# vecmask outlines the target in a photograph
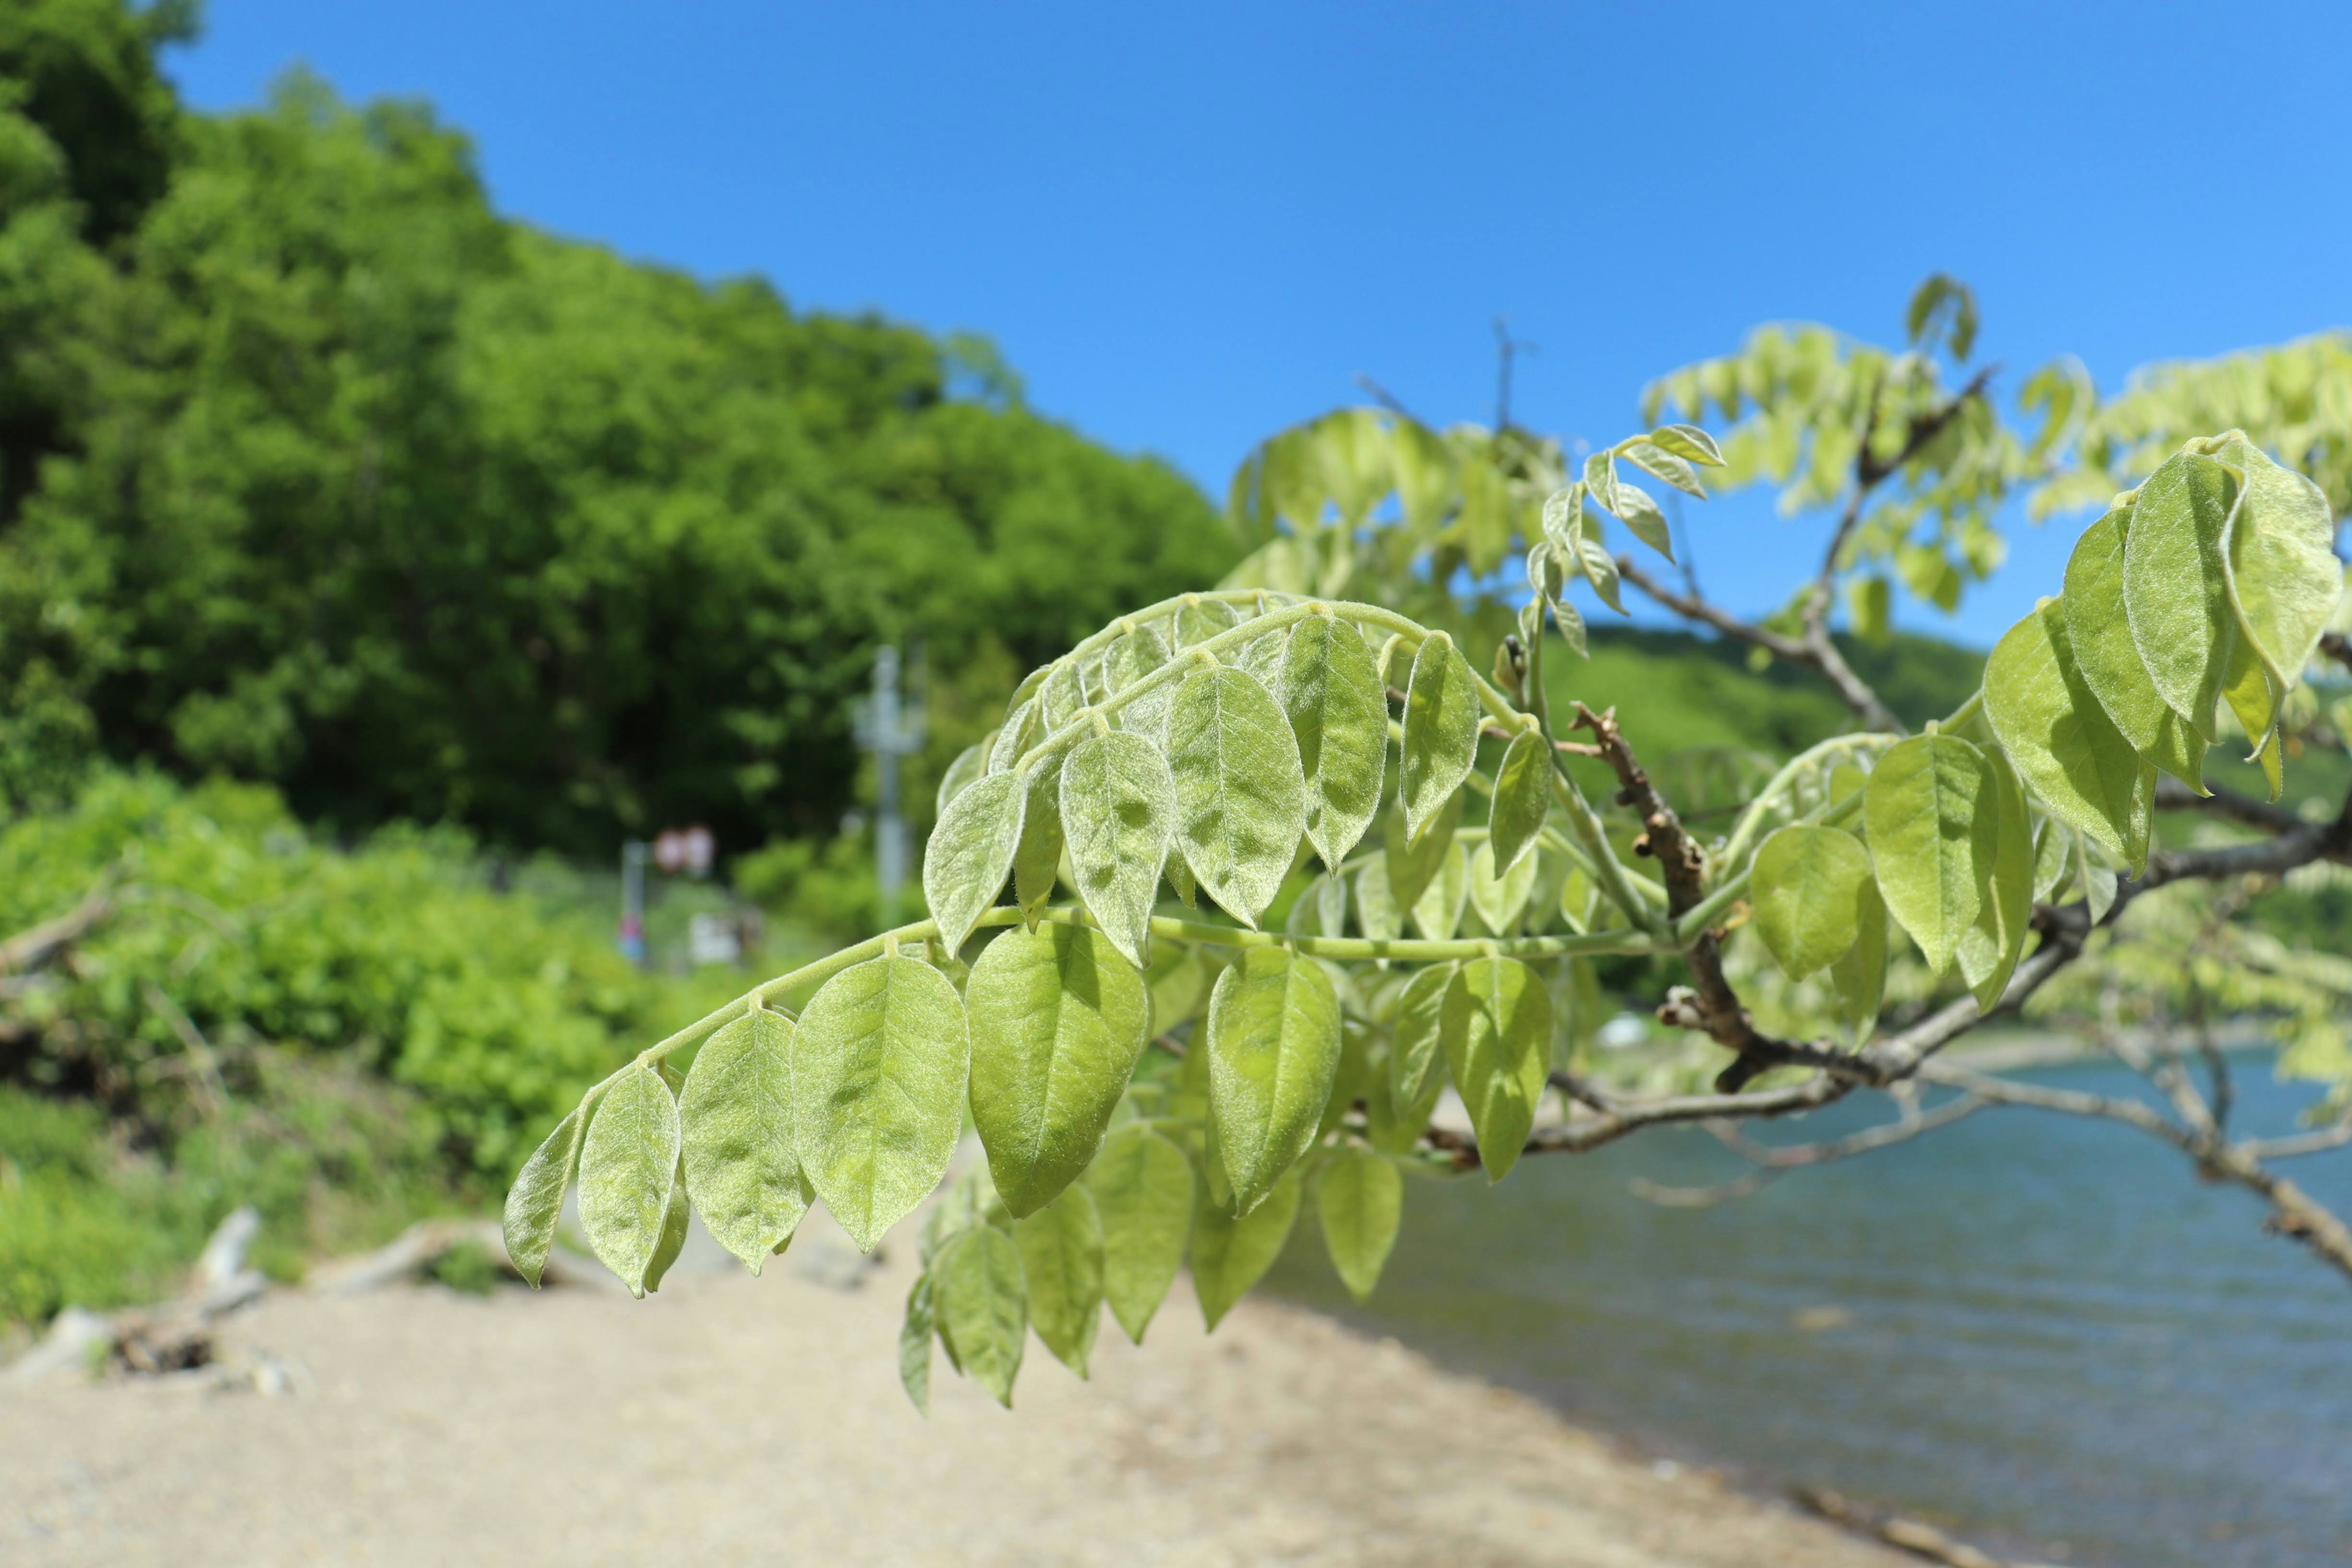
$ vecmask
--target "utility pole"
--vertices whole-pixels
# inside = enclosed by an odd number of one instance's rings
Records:
[[[896,646],[886,645],[877,651],[874,667],[872,692],[857,714],[856,735],[859,747],[874,752],[877,763],[877,867],[884,929],[898,924],[901,893],[908,871],[908,847],[900,802],[899,759],[919,749],[924,740],[924,715],[919,704],[901,705],[900,655]]]

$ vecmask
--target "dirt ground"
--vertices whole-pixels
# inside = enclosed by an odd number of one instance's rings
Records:
[[[1079,1383],[1034,1343],[1010,1415],[937,1363],[932,1416],[919,1417],[896,1384],[896,1324],[913,1266],[911,1239],[894,1236],[882,1267],[866,1268],[820,1217],[759,1281],[702,1252],[644,1304],[599,1289],[500,1290],[486,1299],[404,1286],[344,1300],[281,1290],[228,1324],[228,1361],[267,1353],[293,1366],[293,1391],[278,1396],[187,1381],[58,1382],[0,1392],[0,1561],[12,1565],[457,1564],[1549,1564],[1580,1568],[1884,1568],[1910,1560],[1728,1490],[1706,1475],[1639,1463],[1520,1397],[1444,1373],[1391,1343],[1368,1344],[1325,1320],[1272,1303],[1245,1302],[1210,1340],[1181,1282],[1139,1352],[1106,1319],[1092,1383]]]

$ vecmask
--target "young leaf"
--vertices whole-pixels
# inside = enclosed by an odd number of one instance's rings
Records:
[[[1617,486],[1614,511],[1634,535],[1670,561],[1674,560],[1667,521],[1653,498],[1636,485],[1622,482]]]
[[[1664,450],[1696,464],[1714,467],[1723,467],[1725,460],[1714,438],[1699,427],[1684,424],[1673,424],[1653,431],[1649,439]]]
[[[1140,1126],[1114,1130],[1087,1173],[1084,1184],[1096,1203],[1104,1246],[1103,1286],[1111,1311],[1133,1342],[1139,1343],[1183,1262],[1194,1206],[1192,1166],[1180,1147],[1157,1132]]]
[[[2226,443],[2219,455],[2244,473],[2244,494],[2230,540],[2230,566],[2242,626],[2284,684],[2298,682],[2334,613],[2343,587],[2343,566],[2334,553],[2335,525],[2324,490],[2313,480],[2277,463],[2242,436]]]
[[[791,1055],[794,1026],[782,1013],[762,1007],[718,1029],[700,1047],[679,1100],[685,1189],[713,1237],[758,1275],[769,1257],[793,1235],[813,1195],[796,1154],[792,1121]]]
[[[1321,1168],[1315,1184],[1318,1215],[1331,1262],[1352,1296],[1360,1302],[1371,1294],[1396,1238],[1402,1215],[1402,1181],[1395,1166],[1381,1155],[1359,1149],[1343,1150]]]
[[[1030,1324],[1052,1354],[1085,1379],[1105,1297],[1105,1237],[1094,1200],[1084,1184],[1068,1186],[1046,1206],[1016,1221],[1012,1234],[1024,1268]]]
[[[1409,836],[1402,813],[1391,811],[1384,825],[1383,859],[1389,892],[1398,909],[1409,910],[1417,905],[1423,892],[1444,869],[1462,813],[1462,795],[1457,792],[1419,837]]]
[[[1448,635],[1433,631],[1415,655],[1408,685],[1404,716],[1400,796],[1409,837],[1418,839],[1458,791],[1475,759],[1482,714],[1475,678]]]
[[[1113,732],[1088,738],[1072,750],[1062,769],[1061,818],[1078,892],[1090,913],[1120,952],[1139,968],[1147,965],[1150,923],[1176,816],[1175,789],[1167,761],[1157,747],[1137,736]]]
[[[1548,1073],[1553,1016],[1548,990],[1532,970],[1516,959],[1492,957],[1465,962],[1450,983],[1440,1008],[1440,1032],[1448,1069],[1470,1115],[1489,1183],[1499,1182],[1515,1164],[1523,1149]]]
[[[1072,722],[1087,703],[1085,688],[1076,660],[1062,660],[1051,666],[1037,692],[1040,712],[1044,715],[1045,731],[1051,733]]]
[[[647,1272],[661,1241],[678,1157],[680,1135],[677,1105],[657,1072],[641,1064],[630,1068],[604,1095],[588,1126],[581,1158],[581,1218],[595,1255],[639,1298],[646,1294]]]
[[[1082,1173],[1094,1155],[1146,1041],[1150,1005],[1142,976],[1102,933],[1089,928],[1049,922],[1034,932],[1009,930],[989,944],[974,965],[965,991],[971,1028],[971,1106],[995,1186],[1009,1211],[1017,1218],[1041,1210]]]
[[[1337,938],[1344,935],[1348,906],[1348,884],[1346,879],[1335,872],[1319,878],[1315,898],[1317,923],[1322,935]]]
[[[887,1229],[918,1205],[944,1176],[960,1133],[972,1050],[963,1004],[948,980],[929,965],[894,952],[846,969],[824,983],[802,1015],[792,1050],[793,1123],[806,1174],[831,1214],[862,1250],[870,1252]]]
[[[558,1227],[564,1196],[578,1165],[589,1107],[583,1103],[566,1116],[526,1162],[515,1180],[505,1203],[503,1221],[504,1242],[512,1266],[530,1287],[537,1289]]]
[[[1579,564],[1598,595],[1609,607],[1622,615],[1626,614],[1622,600],[1619,571],[1613,559],[1601,542],[1588,532],[1580,537],[1578,543]]]
[[[656,1292],[663,1278],[682,1252],[688,1228],[691,1211],[685,1184],[682,1157],[673,1170],[673,1178],[659,1236],[645,1275],[645,1293]]]
[[[927,1271],[919,1275],[907,1299],[898,1347],[898,1363],[902,1387],[918,1411],[927,1416],[932,1340],[936,1331],[932,1276]]]
[[[1253,928],[1287,875],[1305,827],[1305,784],[1297,741],[1276,700],[1258,681],[1237,669],[1215,667],[1185,678],[1169,711],[1167,755],[1175,787],[1177,843],[1199,885],[1228,913]]]
[[[2086,838],[2077,834],[2073,839],[2077,881],[2084,891],[2086,907],[2095,924],[2104,921],[2114,903],[2117,891],[2117,879],[2114,871],[2100,864],[2091,855]]]
[[[1027,1288],[1020,1256],[1011,1237],[995,1226],[982,1225],[967,1229],[944,1247],[933,1261],[934,1309],[941,1339],[957,1366],[1009,1409],[1024,1352],[1028,1326]]]
[[[1438,963],[1418,971],[1408,980],[1397,1002],[1389,1055],[1391,1105],[1402,1121],[1409,1108],[1425,1105],[1433,1108],[1444,1081],[1443,1005],[1458,967],[1453,963]]]
[[[1365,938],[1374,941],[1393,941],[1402,935],[1403,917],[1393,897],[1387,860],[1384,856],[1373,858],[1360,868],[1356,877],[1355,903],[1359,928]]]
[[[1931,970],[1939,974],[1948,969],[1962,935],[1977,920],[1989,866],[1977,820],[1991,787],[1986,759],[1975,745],[1954,735],[1913,736],[1890,747],[1871,773],[1864,795],[1869,848],[1882,893],[1894,916],[1917,943]]]
[[[1276,689],[1294,733],[1307,788],[1305,834],[1329,869],[1336,871],[1378,813],[1384,782],[1388,741],[1388,702],[1369,647],[1354,626],[1320,614],[1298,624],[1285,651]]]
[[[1550,805],[1552,769],[1549,746],[1541,732],[1528,729],[1513,738],[1498,765],[1489,820],[1489,836],[1495,866],[1507,868],[1516,865],[1527,854],[1542,832]]]
[[[1168,663],[1171,655],[1158,628],[1139,625],[1116,639],[1104,658],[1103,673],[1108,695],[1116,696]],[[1158,742],[1162,733],[1172,690],[1164,685],[1120,708],[1115,718],[1120,729]]]
[[[1986,713],[1994,731],[2042,800],[2057,818],[2090,835],[2137,867],[2146,859],[2157,772],[2115,725],[2089,687],[2073,655],[2063,605],[2046,598],[2003,637],[1989,658],[1984,682]]]
[[[1860,840],[1840,828],[1793,825],[1772,833],[1757,851],[1750,877],[1756,930],[1785,974],[1800,980],[1832,963],[1853,946],[1860,933],[1864,909],[1861,889],[1873,884],[1872,858]]]
[[[1857,940],[1830,966],[1829,977],[1837,1003],[1837,1018],[1846,1026],[1857,1048],[1869,1039],[1882,1008],[1887,964],[1888,917],[1885,904],[1875,880],[1865,880],[1857,891]]]
[[[1212,1331],[1230,1310],[1264,1275],[1278,1257],[1295,1222],[1300,1203],[1299,1175],[1295,1171],[1286,1173],[1261,1203],[1237,1217],[1215,1205],[1203,1187],[1193,1215],[1191,1245],[1192,1275],[1206,1327]]]
[[[2038,903],[2052,901],[2066,881],[2071,868],[2071,836],[2063,825],[2054,818],[2045,817],[2036,824],[2034,835],[2033,900]]]
[[[1622,455],[1636,466],[1676,489],[1699,500],[1706,500],[1706,492],[1690,463],[1652,441],[1637,441],[1627,447]]]
[[[1022,834],[1025,788],[1018,774],[994,772],[976,780],[951,801],[935,826],[926,848],[923,870],[924,895],[939,928],[940,945],[950,954],[961,948],[982,913],[994,903],[1010,873]]]
[[[943,815],[954,798],[973,781],[986,773],[994,735],[992,731],[990,736],[966,748],[957,755],[941,779],[936,796],[935,815]]]
[[[1181,649],[1205,641],[1242,624],[1241,611],[1227,602],[1188,595],[1174,618],[1175,647]]]
[[[2116,729],[2143,758],[2204,795],[2201,773],[2206,741],[2164,702],[2140,660],[2124,609],[2123,566],[2130,509],[2118,507],[2103,515],[2079,540],[2065,569],[2062,599],[2070,647],[2084,679]]]
[[[1438,875],[1426,887],[1412,910],[1412,922],[1424,940],[1450,941],[1457,931],[1467,899],[1469,858],[1466,850],[1459,839],[1449,839]]]
[[[1016,701],[991,744],[987,769],[991,773],[1010,772],[1030,747],[1045,737],[1044,719],[1033,696],[1027,700]]]
[[[2124,546],[2123,598],[2134,646],[2158,694],[2209,742],[2215,738],[2214,711],[2228,673],[2237,621],[2230,602],[2226,548],[2230,520],[2240,489],[2229,468],[2217,458],[2184,451],[2168,459],[2140,487]]]
[[[1997,751],[1985,754],[1989,791],[1979,802],[1977,826],[1986,880],[1976,921],[1963,935],[1956,950],[1961,972],[1984,1012],[1990,1013],[2000,999],[2022,953],[2032,915],[2033,871],[2032,828],[2021,780],[2006,754]]]
[[[1328,976],[1318,963],[1278,947],[1250,948],[1219,977],[1213,992],[1207,1028],[1211,1116],[1236,1205],[1244,1213],[1256,1206],[1312,1142],[1337,1069],[1341,1048],[1339,1000]]]
[[[1013,878],[1017,902],[1033,927],[1039,912],[1052,897],[1066,844],[1060,813],[1062,757],[1055,755],[1035,765],[1027,779],[1020,837],[1013,857]]]
[[[1532,895],[1537,867],[1534,856],[1523,857],[1498,875],[1496,871],[1492,838],[1481,844],[1468,860],[1465,881],[1469,901],[1492,934],[1507,935],[1515,929]]]

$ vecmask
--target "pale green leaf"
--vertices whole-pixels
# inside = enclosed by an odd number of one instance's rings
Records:
[[[1150,994],[1151,1028],[1165,1032],[1191,1020],[1205,1004],[1210,978],[1198,956],[1190,949],[1173,943],[1159,951],[1146,977]]]
[[[1713,467],[1724,467],[1725,460],[1714,438],[1704,430],[1690,425],[1674,424],[1651,431],[1650,440],[1665,451],[1696,464]]]
[[[1448,1069],[1475,1128],[1483,1163],[1490,1183],[1499,1182],[1517,1163],[1528,1135],[1548,1074],[1553,1015],[1548,990],[1533,971],[1515,958],[1489,957],[1465,962],[1454,976],[1440,1007],[1440,1031]]]
[[[1467,898],[1489,932],[1497,935],[1511,935],[1524,913],[1533,891],[1537,865],[1534,856],[1523,856],[1497,876],[1495,866],[1492,838],[1480,844],[1468,861],[1466,871]]]
[[[1033,768],[1026,781],[1020,837],[1012,860],[1016,900],[1025,917],[1034,925],[1040,910],[1051,900],[1066,846],[1060,814],[1062,756],[1050,756]]]
[[[1363,835],[1379,809],[1384,783],[1388,742],[1388,701],[1370,649],[1358,629],[1331,616],[1318,614],[1298,624],[1283,657],[1276,690],[1292,729],[1306,784],[1305,834],[1328,868],[1335,871]]]
[[[1073,748],[1063,766],[1060,800],[1062,823],[1077,889],[1088,910],[1118,949],[1139,968],[1148,963],[1150,924],[1176,816],[1175,789],[1167,761],[1157,747],[1137,736],[1115,733],[1093,736]]]
[[[1494,848],[1494,864],[1506,868],[1516,866],[1535,844],[1546,822],[1551,800],[1552,766],[1549,744],[1539,731],[1528,729],[1513,738],[1498,765],[1489,819],[1489,837]]]
[[[1614,513],[1617,509],[1617,480],[1612,455],[1605,450],[1591,453],[1586,459],[1583,470],[1584,488],[1597,504],[1605,510]]]
[[[1457,461],[1451,447],[1439,436],[1415,421],[1399,417],[1391,429],[1391,452],[1399,502],[1408,529],[1418,534],[1433,531],[1454,503],[1458,493]]]
[[[1452,963],[1438,963],[1413,973],[1400,994],[1391,1027],[1390,1052],[1390,1082],[1392,1108],[1402,1121],[1413,1107],[1433,1107],[1444,1081],[1444,1044],[1442,1026],[1444,1004],[1458,967]]]
[[[2029,932],[2032,901],[2033,861],[2031,822],[2018,773],[2003,752],[1984,752],[1989,789],[1979,804],[1977,825],[1985,879],[1977,918],[1958,944],[1957,954],[1963,977],[1984,1012],[1990,1013],[2000,998],[2020,959]]]
[[[1261,683],[1235,668],[1218,668],[1200,670],[1185,678],[1170,710],[1167,755],[1175,787],[1177,843],[1198,884],[1228,913],[1252,927],[1281,889],[1307,824],[1299,745],[1279,705]]]
[[[927,1271],[919,1275],[908,1296],[898,1344],[898,1363],[902,1387],[919,1414],[928,1415],[931,1347],[936,1330],[932,1276]]]
[[[952,800],[973,781],[986,774],[994,737],[992,733],[959,752],[942,777],[936,795],[935,816],[945,813]]]
[[[1027,1330],[1027,1289],[1020,1255],[1010,1235],[996,1226],[982,1224],[963,1231],[941,1249],[933,1262],[934,1308],[940,1336],[956,1365],[1008,1408],[1025,1347]]]
[[[1211,1116],[1236,1206],[1244,1213],[1257,1205],[1311,1143],[1338,1067],[1341,1046],[1339,1002],[1335,988],[1320,964],[1278,947],[1248,948],[1218,979],[1213,992],[1207,1025]]]
[[[1579,542],[1579,564],[1598,595],[1610,607],[1622,615],[1626,613],[1622,603],[1619,570],[1613,559],[1601,542],[1587,532]]]
[[[1014,705],[991,743],[988,763],[989,773],[1012,772],[1023,755],[1045,736],[1044,718],[1034,697]]]
[[[2154,686],[2167,704],[2209,741],[2215,739],[2214,710],[2229,672],[2237,621],[2230,603],[2226,548],[2230,520],[2239,488],[2229,468],[2217,458],[2185,451],[2166,461],[2139,489],[2124,546],[2123,598],[2134,646]]]
[[[2046,598],[2005,635],[1988,659],[1984,685],[1986,715],[2001,743],[2051,813],[2137,866],[2146,860],[2157,773],[2116,727],[2095,696],[2073,655],[2064,607]]]
[[[1874,646],[1884,646],[1891,635],[1891,584],[1884,575],[1872,574],[1854,577],[1847,584],[1849,626],[1855,637]]]
[[[2065,883],[2071,869],[2071,837],[2065,826],[2054,818],[2045,818],[2036,825],[2034,835],[2034,867],[2033,897],[2035,902],[2051,902]]]
[[[971,1029],[971,1107],[996,1189],[1013,1215],[1028,1215],[1053,1201],[1090,1163],[1147,1039],[1150,1005],[1142,976],[1099,931],[1050,921],[1034,931],[1008,930],[987,946],[974,965],[965,991]]]
[[[646,1293],[647,1274],[661,1242],[679,1153],[680,1133],[677,1106],[667,1085],[654,1069],[640,1064],[628,1068],[605,1093],[589,1124],[581,1156],[581,1219],[595,1255],[639,1297]]]
[[[993,905],[1010,873],[1022,832],[1025,788],[1017,774],[1004,773],[985,774],[954,797],[934,827],[926,848],[923,870],[924,895],[938,926],[940,946],[950,954],[960,949],[982,914]]]
[[[1794,825],[1780,828],[1764,840],[1755,858],[1751,876],[1751,898],[1757,931],[1782,970],[1792,979],[1801,979],[1832,964],[1855,944],[1864,911],[1862,889],[1874,884],[1870,854],[1854,836],[1836,827]]]
[[[1409,910],[1416,905],[1425,890],[1443,869],[1453,848],[1455,830],[1463,812],[1462,796],[1458,791],[1423,834],[1416,837],[1408,835],[1402,813],[1391,810],[1384,824],[1383,859],[1388,891],[1397,909]]]
[[[1104,658],[1103,674],[1108,696],[1118,696],[1166,665],[1171,656],[1164,638],[1156,627],[1142,624],[1123,634],[1113,642]],[[1121,730],[1160,741],[1173,689],[1165,683],[1129,701],[1116,711],[1115,720]]]
[[[1175,647],[1181,650],[1205,641],[1240,625],[1243,619],[1242,614],[1234,605],[1223,600],[1187,595],[1174,617]]]
[[[1653,498],[1636,485],[1622,483],[1617,487],[1615,512],[1635,536],[1672,562],[1674,558],[1667,520]]]
[[[1318,878],[1315,897],[1315,909],[1317,922],[1322,935],[1337,938],[1345,935],[1348,907],[1348,882],[1344,876],[1333,872]]]
[[[1012,1234],[1024,1268],[1030,1324],[1051,1352],[1082,1378],[1086,1377],[1105,1298],[1105,1237],[1096,1204],[1086,1184],[1074,1184],[1064,1190],[1046,1206],[1016,1221]]]
[[[1458,930],[1467,900],[1469,887],[1469,856],[1460,840],[1449,838],[1437,876],[1429,882],[1413,906],[1411,916],[1413,926],[1424,940],[1450,941]]]
[[[1194,1287],[1207,1328],[1213,1331],[1232,1308],[1265,1274],[1277,1258],[1296,1220],[1300,1204],[1299,1177],[1295,1170],[1284,1175],[1261,1203],[1238,1217],[1216,1205],[1204,1187],[1195,1206],[1191,1238],[1191,1264]]]
[[[679,1103],[686,1191],[713,1237],[758,1275],[768,1258],[793,1235],[813,1195],[799,1163],[792,1125],[791,1053],[795,1026],[781,1012],[761,1007],[719,1028],[699,1047]]]
[[[1329,1257],[1342,1281],[1359,1302],[1368,1299],[1375,1286],[1395,1241],[1402,1212],[1402,1179],[1394,1165],[1380,1155],[1357,1148],[1339,1152],[1317,1174],[1315,1185],[1318,1211]]]
[[[1365,938],[1374,941],[1394,941],[1402,934],[1403,916],[1393,899],[1387,860],[1384,856],[1372,858],[1357,872],[1354,900],[1359,929]]]
[[[2231,534],[2230,563],[2242,625],[2286,685],[2298,682],[2334,613],[2343,587],[2343,569],[2334,552],[2335,525],[2324,490],[2311,479],[2277,463],[2242,437],[2226,443],[2219,455],[2245,474],[2244,498]]]
[[[1627,446],[1622,454],[1627,459],[1659,479],[1697,499],[1707,499],[1705,488],[1688,461],[1653,442],[1638,441]]]
[[[1146,1127],[1114,1129],[1085,1176],[1085,1184],[1095,1200],[1103,1237],[1105,1296],[1115,1317],[1132,1342],[1139,1343],[1182,1264],[1195,1205],[1191,1162],[1175,1143]]]
[[[1989,765],[1976,745],[1952,735],[1927,735],[1903,740],[1886,752],[1869,775],[1864,795],[1868,842],[1881,890],[1894,916],[1916,942],[1931,969],[1939,974],[1948,968],[1962,935],[1975,923],[1989,868],[1990,827],[1979,828],[1979,806],[1990,791]]]
[[[2127,507],[2111,510],[2084,532],[2065,568],[2062,600],[2071,650],[2086,684],[2118,731],[2142,757],[2203,794],[2201,773],[2207,741],[2166,704],[2141,662],[2124,608],[2124,555],[2131,512]]]
[[[691,1212],[685,1184],[682,1158],[674,1170],[669,1196],[657,1242],[646,1271],[645,1292],[649,1294],[656,1291],[663,1278],[682,1253],[689,1225]]]
[[[1455,795],[1475,761],[1482,712],[1474,676],[1448,635],[1433,631],[1416,652],[1407,689],[1403,730],[1400,800],[1403,805],[1408,836],[1417,839]]]
[[[793,1122],[805,1173],[832,1215],[862,1250],[871,1251],[887,1227],[913,1209],[946,1173],[961,1129],[972,1050],[963,1005],[946,977],[919,960],[894,952],[852,966],[824,983],[802,1014],[793,1048]]]
[[[2086,907],[2095,924],[2105,921],[2117,895],[2118,879],[2112,869],[2100,864],[2091,854],[2087,838],[2076,834],[2074,840],[2077,882],[2084,891]]]
[[[1883,1003],[1888,955],[1888,916],[1885,902],[1875,881],[1865,881],[1857,891],[1857,939],[1828,969],[1839,1020],[1845,1025],[1857,1048],[1867,1041],[1874,1028]]]
[[[577,1169],[590,1107],[584,1104],[567,1115],[528,1159],[513,1183],[504,1205],[503,1234],[507,1253],[517,1273],[533,1289],[537,1289],[558,1227],[564,1196]]]

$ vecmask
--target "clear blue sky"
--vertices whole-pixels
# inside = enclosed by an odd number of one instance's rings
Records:
[[[1435,420],[1492,417],[1495,315],[1539,349],[1523,362],[1515,414],[1534,427],[1608,440],[1631,427],[1639,386],[1663,369],[1730,347],[1759,320],[1803,318],[1890,340],[1911,286],[1939,268],[1974,283],[2008,389],[2054,353],[2077,353],[2106,386],[2147,360],[2210,353],[2352,322],[2346,68],[2352,63],[2352,6],[2158,5],[1542,5],[789,4],[785,1],[212,0],[205,37],[172,68],[196,105],[248,106],[298,60],[351,97],[423,96],[474,137],[494,200],[509,216],[705,275],[764,273],[800,307],[858,310],[992,335],[1025,379],[1032,405],[1120,447],[1160,452],[1216,492],[1254,438],[1360,395],[1360,372]],[[1708,590],[1745,610],[1777,603],[1822,531],[1721,505],[1686,510]],[[1984,643],[2055,583],[2078,522],[2019,538],[2010,569],[1954,623],[1908,605],[1906,623]]]

